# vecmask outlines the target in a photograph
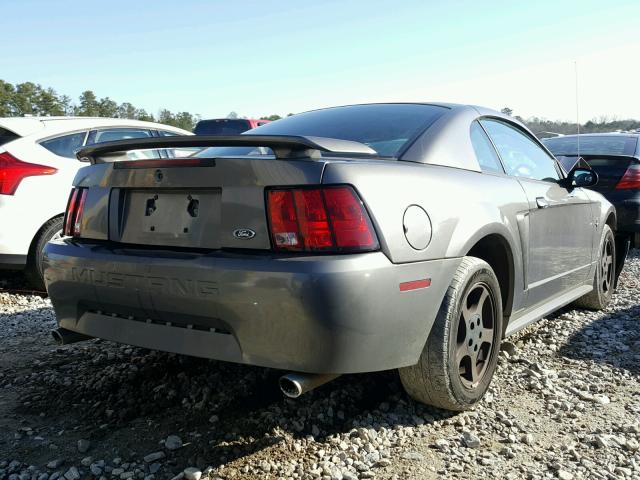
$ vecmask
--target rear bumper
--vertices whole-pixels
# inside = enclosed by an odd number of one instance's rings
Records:
[[[621,232],[629,232],[640,233],[640,191],[631,190],[627,192],[623,190],[612,194],[607,197],[616,208],[617,226],[617,230]]]
[[[48,289],[60,326],[87,335],[148,348],[202,357],[305,372],[350,373],[383,370],[414,364],[423,348],[441,301],[460,259],[451,259],[395,265],[382,252],[337,256],[283,256],[238,254],[218,252],[210,254],[125,249],[94,244],[82,244],[62,240],[48,243],[45,253],[45,276]],[[431,287],[401,292],[399,283],[431,277]]]

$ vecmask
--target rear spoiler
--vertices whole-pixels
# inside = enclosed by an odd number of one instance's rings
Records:
[[[93,164],[113,161],[127,151],[153,149],[207,147],[267,147],[273,150],[277,159],[311,158],[315,159],[319,158],[321,153],[346,154],[360,156],[377,156],[377,152],[366,145],[361,143],[347,140],[321,137],[305,136],[273,135],[248,135],[218,136],[209,135],[193,136],[152,137],[147,138],[115,141],[92,145],[78,150],[75,154],[80,161],[89,162]]]

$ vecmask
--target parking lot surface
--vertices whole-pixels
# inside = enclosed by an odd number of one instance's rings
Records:
[[[385,478],[482,478],[640,479],[640,251],[632,251],[611,305],[605,312],[565,309],[531,326],[504,342],[496,377],[482,403],[472,411],[455,415],[419,405],[405,396],[395,372],[344,376],[294,401],[283,398],[276,384],[281,372],[162,353],[96,340],[60,347],[53,344],[49,331],[56,325],[50,303],[44,296],[14,291],[24,287],[19,276],[0,275],[0,287],[14,292],[0,292],[0,479],[20,480],[145,479],[324,478],[328,479]]]

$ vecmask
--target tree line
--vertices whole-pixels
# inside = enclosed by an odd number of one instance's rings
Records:
[[[513,115],[513,110],[507,107],[501,110],[505,115],[513,116],[524,124],[535,134],[540,138],[551,137],[559,134],[563,135],[570,134],[574,134],[578,132],[578,122],[552,121],[544,118],[533,116],[525,119],[517,115]],[[619,119],[605,116],[601,116],[580,124],[579,133],[597,133],[623,131],[633,131],[640,130],[640,120],[630,119]]]
[[[77,101],[66,95],[60,95],[52,88],[29,82],[13,84],[0,79],[0,117],[32,115],[37,116],[90,116],[123,118],[158,122],[191,131],[200,119],[200,115],[187,112],[172,112],[166,109],[159,110],[155,115],[128,102],[119,103],[109,97],[98,98],[92,90],[83,91]],[[557,134],[573,134],[579,130],[576,122],[554,121],[535,116],[526,119],[514,114],[512,109],[505,107],[502,112],[515,118],[526,124],[532,132],[541,137],[553,136]],[[640,130],[640,121],[633,119],[620,119],[605,117],[599,117],[580,125],[580,133],[589,133]],[[274,114],[260,119],[277,120],[282,116]],[[240,118],[236,112],[230,112],[227,118]]]
[[[40,116],[83,116],[124,118],[155,122],[170,125],[191,131],[199,119],[199,115],[186,112],[172,112],[166,109],[161,109],[155,115],[128,102],[119,103],[108,97],[98,98],[94,92],[90,90],[82,92],[77,102],[67,95],[60,95],[52,88],[47,88],[32,82],[19,83],[14,85],[0,79],[0,117],[21,116],[27,115]]]

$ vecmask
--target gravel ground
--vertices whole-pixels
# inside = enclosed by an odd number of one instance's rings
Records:
[[[472,411],[455,415],[416,404],[403,393],[396,372],[344,376],[294,401],[283,398],[276,386],[280,372],[154,352],[97,340],[61,347],[52,344],[48,331],[56,325],[49,300],[35,295],[0,293],[0,480],[149,479],[321,478],[325,479],[388,478],[482,478],[640,479],[640,251],[631,254],[610,309],[601,313],[566,309],[531,326],[505,342],[493,386],[481,404]],[[0,277],[1,283],[20,284],[19,278]]]

